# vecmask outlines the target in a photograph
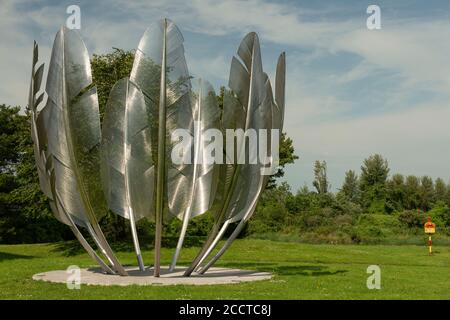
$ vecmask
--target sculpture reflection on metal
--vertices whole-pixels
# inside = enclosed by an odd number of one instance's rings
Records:
[[[263,71],[258,36],[250,32],[240,44],[237,57],[232,59],[228,89],[224,90],[223,109],[219,107],[218,99],[212,87],[207,81],[190,76],[184,55],[183,38],[177,26],[168,19],[163,19],[145,31],[137,49],[130,77],[118,81],[111,91],[106,107],[104,119],[101,125],[96,87],[92,82],[91,67],[86,47],[76,32],[63,27],[55,37],[45,90],[48,100],[43,108],[44,92],[41,88],[44,66],[38,65],[38,45],[34,44],[32,72],[28,106],[31,111],[31,129],[40,187],[49,200],[53,213],[59,221],[69,226],[82,246],[105,273],[127,275],[126,271],[115,256],[100,228],[99,221],[110,211],[129,220],[139,268],[145,270],[135,223],[142,218],[155,221],[155,239],[154,276],[160,276],[160,255],[163,218],[175,217],[182,220],[182,228],[169,270],[174,271],[185,238],[189,222],[194,217],[208,213],[214,215],[214,224],[205,244],[185,272],[185,277],[196,271],[201,274],[215,263],[231,244],[255,211],[259,198],[270,177],[260,172],[268,163],[273,171],[278,161],[269,153],[265,162],[256,164],[241,163],[224,151],[224,163],[206,163],[201,160],[208,156],[207,140],[199,138],[208,130],[213,129],[226,136],[226,129],[282,130],[284,110],[285,54],[281,54],[278,61],[275,79],[275,99],[267,73]],[[182,149],[182,156],[194,160],[181,163],[174,162],[170,155],[181,151],[176,147],[178,142],[171,139],[173,133],[181,128],[188,132],[191,147]],[[209,256],[232,223],[238,223],[221,249],[207,262]],[[107,262],[101,258],[85,239],[79,228],[86,229]],[[237,140],[235,151],[247,153],[245,139]],[[271,143],[278,148],[279,136],[272,133]]]

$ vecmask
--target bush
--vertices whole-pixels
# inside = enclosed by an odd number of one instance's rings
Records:
[[[409,228],[419,228],[423,226],[424,217],[424,213],[420,210],[405,210],[398,215],[398,219],[400,223]]]
[[[428,212],[428,216],[430,216],[432,220],[436,225],[436,227],[440,228],[444,228],[448,226],[450,226],[450,210],[446,204],[442,202],[439,202],[435,204],[435,206]]]

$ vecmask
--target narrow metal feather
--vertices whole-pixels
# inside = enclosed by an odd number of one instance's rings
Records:
[[[275,102],[273,101],[272,90],[268,77],[266,76],[265,86],[266,88],[266,95],[264,103],[267,111],[271,105],[271,129],[279,130],[279,134],[276,137],[280,138],[284,120],[285,98],[285,73],[286,69],[285,54],[284,52],[280,54],[277,65],[275,80]],[[252,216],[256,209],[257,202],[269,179],[269,175],[265,176],[257,182],[258,188],[257,195],[246,204],[246,209],[236,216],[226,221],[224,224],[225,229],[232,222],[240,221],[233,232],[222,247],[216,254],[199,272],[201,274],[205,273],[223,254],[231,245],[242,230],[245,224]],[[274,172],[275,166],[278,165],[277,160],[270,154],[271,159],[272,172]],[[219,241],[221,234],[215,240],[214,246]],[[272,135],[269,140],[272,142]]]
[[[221,133],[220,117],[221,113],[214,90],[210,83],[201,79],[197,79],[194,83],[194,87],[192,91],[191,100],[192,112],[195,120],[193,142],[194,150],[192,168],[192,173],[183,178],[190,181],[190,192],[188,206],[182,207],[184,210],[177,215],[183,222],[181,231],[169,271],[175,270],[177,260],[183,244],[189,221],[193,217],[206,213],[211,208],[219,180],[218,170],[220,165],[210,160],[214,160],[208,147],[209,141],[205,141],[207,132],[211,133],[214,129]]]
[[[184,128],[193,132],[193,118],[190,109],[190,80],[184,55],[183,38],[175,24],[169,20],[163,19],[149,28],[142,37],[135,55],[135,59],[130,79],[135,84],[141,89],[145,97],[145,101],[151,115],[152,146],[153,150],[157,150],[153,157],[153,161],[156,165],[155,194],[155,254],[154,275],[159,277],[160,269],[160,252],[163,214],[166,203],[170,213],[180,212],[180,208],[188,204],[190,191],[189,180],[185,179],[186,172],[193,169],[186,164],[176,165],[171,161],[170,156],[175,143],[170,140],[171,132],[179,128]]]
[[[56,219],[70,227],[77,239],[93,260],[97,262],[106,273],[114,273],[103,261],[92,248],[85,239],[79,230],[76,224],[84,225],[83,221],[76,221],[63,209],[55,188],[55,176],[53,168],[53,158],[51,154],[48,156],[45,150],[47,141],[43,118],[46,112],[39,112],[38,108],[43,99],[44,93],[41,93],[37,98],[37,94],[40,90],[43,76],[44,63],[36,70],[36,66],[38,61],[38,45],[34,41],[32,72],[28,105],[31,112],[31,134],[34,145],[34,153],[38,174],[41,189],[48,198],[51,209]]]
[[[150,120],[143,92],[127,79],[121,79],[112,89],[108,101],[102,127],[101,159],[103,184],[109,208],[114,212],[130,221],[134,245],[140,269],[144,272],[144,267],[135,222],[145,217],[150,218],[154,215],[154,199],[153,195],[154,179],[154,166],[152,158]]]
[[[275,83],[275,98],[276,106],[281,117],[275,120],[275,127],[282,130],[284,121],[285,97],[285,81],[286,65],[286,61],[285,52],[282,52],[278,59],[276,72]]]
[[[36,42],[34,42],[33,50],[32,71],[30,83],[28,102],[28,107],[30,111],[31,121],[31,134],[33,142],[34,155],[37,168],[40,187],[41,189],[47,197],[51,198],[51,193],[49,181],[47,177],[46,170],[45,156],[42,153],[45,143],[45,135],[42,131],[44,129],[38,126],[38,108],[43,99],[44,92],[38,97],[37,95],[40,90],[43,74],[44,64],[41,64],[37,70],[36,68],[38,61],[38,46]]]
[[[233,93],[224,97],[230,99],[224,100],[224,129],[259,129],[258,116],[259,110],[265,95],[264,79],[259,42],[257,35],[253,32],[246,35],[239,46],[238,55],[242,62],[242,64],[237,58],[233,58],[231,63],[229,86]],[[217,236],[221,232],[220,227],[227,220],[239,213],[239,205],[248,197],[244,193],[248,191],[243,186],[249,184],[245,181],[249,178],[249,164],[239,164],[238,161],[233,161],[233,167],[230,181],[227,189],[219,190],[224,193],[217,195],[221,202],[218,204],[219,210],[212,229],[204,246],[186,271],[184,276],[189,276],[207,256],[212,250],[211,244],[217,243],[215,240]],[[245,138],[236,145],[237,154],[244,153],[248,156],[245,146]],[[225,168],[222,172],[222,181],[226,181],[230,174]],[[257,188],[253,184],[252,189]]]
[[[227,220],[223,226],[228,226],[235,222],[239,222],[235,229],[222,247],[208,263],[198,271],[201,274],[205,273],[226,251],[242,230],[246,223],[251,217],[255,211],[257,203],[269,179],[270,175],[261,175],[261,170],[265,166],[261,165],[251,165],[245,168],[248,172],[242,171],[246,176],[248,184],[242,188],[248,191],[236,202],[235,207],[239,212]],[[265,80],[266,96],[260,108],[262,113],[257,117],[260,122],[260,128],[265,129],[269,128],[279,129],[280,123],[278,119],[281,119],[278,109],[273,101],[272,90],[268,77],[265,74]],[[272,155],[269,153],[266,157],[265,162],[273,162]],[[275,164],[270,163],[271,166]]]
[[[100,165],[100,155],[99,151],[101,135],[100,128],[100,121],[96,88],[92,86],[92,78],[89,57],[86,47],[76,32],[63,27],[58,33],[54,42],[48,75],[46,90],[48,95],[47,104],[44,109],[47,114],[44,118],[48,136],[48,149],[54,159],[53,164],[55,172],[55,188],[60,197],[66,211],[92,227],[98,240],[105,251],[109,260],[113,262],[114,269],[121,275],[126,275],[126,272],[117,259],[108,244],[98,224],[98,220],[107,213],[107,204],[102,189],[99,169]]]

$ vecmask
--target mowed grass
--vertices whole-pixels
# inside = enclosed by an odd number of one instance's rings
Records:
[[[33,274],[51,270],[64,269],[71,265],[86,267],[94,265],[86,253],[68,254],[64,244],[0,245],[0,299],[450,299],[450,246],[435,247],[435,254],[429,257],[425,246],[340,245],[318,245],[277,242],[265,240],[237,240],[216,266],[239,268],[272,272],[276,276],[271,280],[239,284],[207,286],[151,286],[107,287],[82,285],[80,290],[70,290],[64,285],[31,280]],[[368,275],[366,271],[369,265],[378,265],[381,269],[381,290],[369,290],[366,285]],[[199,248],[188,248],[183,251],[179,265],[187,265]],[[135,259],[132,252],[118,252],[119,259],[126,265],[135,265]],[[169,264],[173,249],[162,249],[162,264]],[[144,251],[144,259],[151,264],[154,254],[150,251]]]

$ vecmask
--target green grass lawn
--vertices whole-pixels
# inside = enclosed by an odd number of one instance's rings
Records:
[[[81,253],[69,253],[65,244],[7,245],[0,245],[0,299],[450,299],[450,246],[435,247],[435,256],[428,256],[426,246],[329,245],[317,245],[276,242],[265,240],[238,240],[219,262],[216,266],[240,268],[273,272],[276,276],[271,280],[249,283],[215,286],[162,286],[144,287],[139,286],[115,287],[81,286],[81,290],[68,290],[65,284],[55,284],[31,280],[33,274],[51,270],[64,269],[71,265],[86,267],[93,265],[87,254]],[[381,267],[381,290],[370,290],[366,288],[367,267],[374,264]],[[184,249],[179,264],[186,265],[199,248]],[[118,256],[124,264],[134,264],[135,260],[132,252],[119,252]],[[169,264],[173,249],[164,249],[162,253],[163,264]],[[153,256],[151,251],[144,251],[144,258],[148,264],[152,261]]]

